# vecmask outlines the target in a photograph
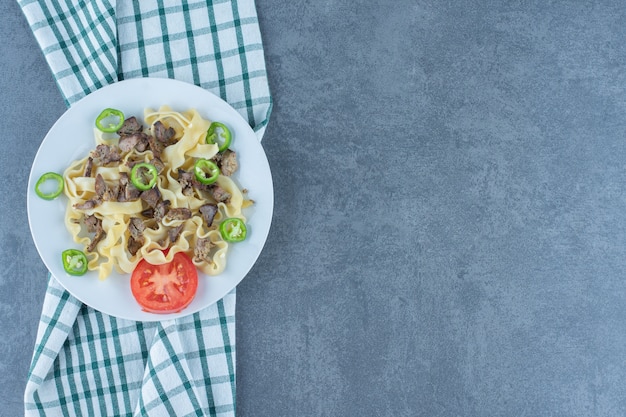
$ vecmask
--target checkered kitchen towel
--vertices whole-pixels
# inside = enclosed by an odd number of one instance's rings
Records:
[[[235,290],[207,309],[182,319],[148,323],[116,319],[85,306],[63,289],[54,277],[50,277],[25,393],[26,415],[79,416],[234,416],[235,409]],[[70,106],[85,95],[118,80],[137,77],[169,77],[196,84],[221,96],[243,115],[261,138],[271,111],[271,101],[266,74],[263,50],[254,0],[215,1],[175,0],[18,0],[50,67],[66,102]]]

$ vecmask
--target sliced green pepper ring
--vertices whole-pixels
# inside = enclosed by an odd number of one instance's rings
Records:
[[[52,172],[47,172],[41,176],[38,180],[35,185],[35,191],[38,196],[46,200],[51,200],[57,197],[62,193],[64,186],[64,180],[62,176],[56,173]],[[49,180],[54,180],[57,184],[57,188],[47,193],[41,190],[41,186]]]
[[[75,249],[68,249],[62,252],[62,258],[64,269],[67,273],[71,275],[78,276],[84,275],[87,271],[88,267],[88,261],[86,255],[82,251]]]
[[[115,109],[109,108],[105,108],[96,119],[95,124],[100,131],[108,133],[112,133],[118,131],[122,126],[124,122],[124,115],[122,111]]]
[[[138,189],[142,191],[148,190],[154,187],[156,183],[158,176],[157,168],[153,165],[148,163],[139,163],[134,165],[132,169],[130,178],[133,185]]]
[[[204,159],[198,159],[194,166],[194,171],[196,179],[203,184],[207,185],[216,182],[220,174],[219,166],[214,162],[210,160]]]
[[[232,136],[230,131],[228,127],[222,123],[218,122],[212,122],[207,132],[206,143],[211,144],[218,144],[219,153],[225,151],[230,145],[232,140]],[[223,131],[219,133],[215,131],[219,128]],[[221,138],[222,142],[220,143],[217,138]]]
[[[241,219],[237,218],[228,218],[221,222],[219,227],[220,233],[223,239],[228,242],[239,242],[245,240],[247,233],[247,229],[245,223]]]

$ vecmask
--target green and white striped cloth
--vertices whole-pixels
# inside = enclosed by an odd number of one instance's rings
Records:
[[[51,275],[44,303],[33,357],[25,392],[25,414],[32,416],[235,416],[235,290],[213,305],[186,318],[150,323],[117,319],[94,310],[74,298]],[[68,106],[96,89],[123,79],[138,77],[174,78],[198,85],[219,95],[241,113],[261,139],[271,111],[271,101],[260,34],[254,0],[213,1],[175,0],[18,0]]]

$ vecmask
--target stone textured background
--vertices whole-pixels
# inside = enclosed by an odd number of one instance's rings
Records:
[[[626,10],[619,1],[318,1],[256,0],[275,108],[263,142],[273,173],[276,203],[272,229],[259,261],[237,290],[237,403],[239,416],[622,416],[626,414],[626,138]],[[27,226],[25,191],[30,166],[42,137],[65,109],[52,77],[16,2],[0,2],[1,116],[5,146],[0,154],[0,237],[0,405],[0,416],[23,415],[22,397],[46,284],[46,271],[37,254]]]

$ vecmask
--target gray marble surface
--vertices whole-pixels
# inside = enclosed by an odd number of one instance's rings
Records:
[[[237,290],[237,403],[239,416],[621,416],[626,414],[626,46],[626,11],[619,1],[318,1],[256,0],[275,109],[263,143],[273,171],[276,203],[272,229],[259,261]],[[23,415],[22,397],[46,284],[46,271],[31,240],[25,210],[25,190],[31,161],[43,136],[65,109],[60,94],[16,2],[0,2],[1,116],[5,145],[0,155],[0,236],[0,416]]]

